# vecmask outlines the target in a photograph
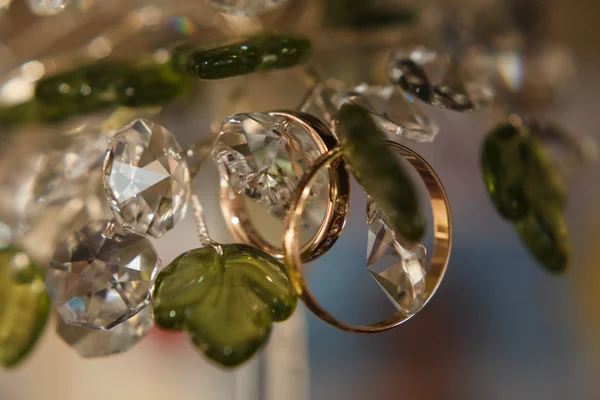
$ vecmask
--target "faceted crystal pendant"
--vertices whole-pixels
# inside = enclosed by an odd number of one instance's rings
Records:
[[[370,86],[365,84],[361,84],[353,88],[347,95],[347,101],[364,108],[370,112],[382,130],[391,135],[399,135],[420,142],[432,142],[439,131],[438,125],[423,114],[416,104],[412,103],[410,99],[406,98],[400,89],[394,85],[382,86]]]
[[[382,212],[373,201],[369,199],[367,214],[367,222],[369,226],[367,257],[367,269],[389,298],[397,309],[410,315],[416,313],[425,303],[426,276],[425,264],[426,260],[426,249],[421,243],[411,243],[398,236],[388,225]]]
[[[289,1],[290,0],[206,0],[206,3],[211,6],[219,9],[230,14],[245,16],[251,16],[270,11]]]
[[[447,54],[420,48],[409,52],[400,50],[393,53],[388,65],[388,75],[391,81],[399,85],[406,93],[407,98],[412,101],[413,97],[435,106],[463,112],[471,111],[488,106],[493,98],[493,92],[490,86],[484,82],[471,71],[467,62]]]
[[[160,261],[156,252],[149,240],[142,236],[126,231],[112,221],[94,221],[65,238],[59,245],[50,264],[46,279],[46,290],[61,316],[66,323],[95,329],[109,329],[134,315],[147,305],[151,297],[150,289],[158,272]]]
[[[30,11],[38,16],[52,16],[57,14],[63,11],[67,7],[71,0],[27,0]]]
[[[98,330],[67,324],[61,320],[57,320],[56,331],[60,338],[77,352],[82,358],[87,358],[108,356],[118,354],[127,351],[144,337],[152,326],[153,322],[152,306],[148,305],[138,313],[132,317],[109,330]]]
[[[318,83],[314,86],[310,95],[302,106],[300,111],[306,112],[315,116],[332,129],[340,107],[346,100],[346,96],[348,92],[348,88],[344,82],[334,79],[329,79]]]
[[[295,188],[302,175],[321,154],[318,145],[304,127],[295,121],[281,116],[260,113],[237,114],[227,119],[223,125],[214,145],[212,155],[221,175],[235,192],[245,195],[263,205],[274,215],[283,216]],[[314,196],[318,195],[319,184],[313,188]]]
[[[173,228],[185,215],[190,194],[190,176],[187,163],[180,147],[173,134],[165,128],[146,119],[137,119],[119,130],[111,140],[104,164],[103,179],[105,190],[116,219],[122,225],[140,234],[148,234],[157,238]]]

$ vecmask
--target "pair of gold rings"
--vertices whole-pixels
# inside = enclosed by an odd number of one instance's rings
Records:
[[[302,175],[287,210],[284,225],[283,247],[277,249],[259,234],[247,211],[244,198],[232,190],[223,178],[221,182],[221,205],[227,225],[236,240],[259,247],[285,262],[292,283],[297,293],[312,312],[323,321],[339,329],[350,332],[363,334],[380,332],[396,327],[411,318],[414,314],[409,314],[399,311],[386,320],[370,325],[359,326],[347,324],[331,315],[317,300],[311,291],[307,281],[304,267],[305,263],[315,260],[329,249],[341,235],[348,215],[350,195],[350,179],[342,149],[335,137],[327,127],[316,118],[306,113],[287,111],[276,111],[268,114],[290,119],[302,125],[318,145],[322,154],[313,164],[311,169]],[[445,273],[450,255],[452,236],[449,204],[444,188],[434,171],[425,160],[412,150],[398,143],[389,141],[388,145],[405,158],[418,173],[429,193],[433,215],[434,246],[426,278],[425,300],[423,306],[430,300],[440,284]],[[316,233],[307,243],[301,246],[299,242],[299,234],[302,217],[309,199],[312,187],[326,170],[329,178],[328,200],[324,218]]]

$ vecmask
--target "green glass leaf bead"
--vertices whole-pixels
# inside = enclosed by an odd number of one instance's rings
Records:
[[[525,140],[525,145],[527,149],[528,165],[527,178],[527,182],[525,186],[525,194],[530,204],[539,205],[545,205],[552,204],[562,208],[566,202],[566,190],[562,175],[555,164],[551,161],[541,141],[533,137],[530,137]]]
[[[507,124],[492,130],[487,136],[483,144],[481,161],[484,178],[488,192],[497,211],[506,218],[513,221],[517,221],[525,217],[529,211],[529,203],[525,195],[525,187],[528,171],[527,157],[528,151],[524,138],[519,130],[511,124]]]
[[[549,271],[553,273],[564,273],[568,268],[570,263],[571,253],[571,245],[570,238],[566,222],[562,212],[558,207],[538,207],[527,217],[521,221],[517,222],[515,226],[523,242],[535,258]]]
[[[137,107],[161,105],[169,103],[186,92],[190,79],[188,75],[177,73],[170,62],[165,64],[156,64],[137,67],[131,69],[124,78],[124,85],[118,89],[118,101],[121,105],[129,107]]]
[[[174,58],[175,62],[185,62],[186,69],[194,76],[207,80],[220,79],[247,74],[255,72],[282,69],[302,64],[308,59],[311,45],[309,40],[303,37],[288,35],[260,34],[249,38],[245,40],[209,49],[199,49],[190,51],[190,45],[185,45],[176,51]]]
[[[45,327],[48,319],[50,307],[50,301],[44,290],[44,283],[38,267],[34,265],[26,254],[18,249],[10,248],[0,249],[0,364],[7,368],[17,366],[34,347]]]
[[[156,324],[166,329],[188,331],[193,342],[207,357],[224,366],[231,367],[239,365],[254,355],[268,340],[273,322],[286,320],[295,310],[297,298],[282,264],[270,255],[254,247],[241,244],[221,245],[222,255],[212,247],[195,249],[181,255],[158,275],[154,293],[154,314]]]
[[[116,102],[118,98],[119,88],[123,87],[125,77],[130,70],[126,63],[107,63],[93,64],[45,78],[41,79],[36,86],[35,96],[42,106],[60,108],[65,112],[73,115],[100,110]]]
[[[418,195],[409,177],[397,157],[396,153],[385,144],[385,135],[380,131],[368,112],[362,108],[351,104],[344,104],[340,110],[338,117],[337,133],[351,168],[356,178],[367,193],[379,206],[387,218],[392,228],[407,239],[413,241],[419,241],[425,233],[425,221],[421,212]]]

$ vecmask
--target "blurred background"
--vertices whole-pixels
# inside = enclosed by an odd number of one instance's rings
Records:
[[[600,170],[595,163],[582,164],[568,172],[568,220],[574,252],[572,269],[563,277],[551,276],[532,259],[509,223],[498,217],[485,191],[480,166],[480,142],[496,120],[493,113],[458,114],[428,107],[425,111],[439,122],[441,130],[433,144],[409,144],[435,168],[449,194],[454,226],[454,242],[448,272],[437,294],[425,309],[403,326],[386,333],[361,337],[333,329],[301,307],[291,321],[276,325],[270,345],[261,355],[240,369],[228,372],[205,361],[184,336],[154,330],[129,352],[108,358],[83,360],[56,335],[53,321],[34,353],[18,370],[0,371],[0,400],[216,399],[409,399],[413,400],[600,399],[600,274],[598,238],[600,234]],[[0,71],[4,79],[0,97],[11,99],[5,83],[29,60],[44,60],[44,66],[57,69],[106,56],[118,58],[151,53],[184,41],[245,35],[267,29],[308,35],[313,42],[311,65],[322,76],[342,79],[349,83],[385,81],[384,69],[391,50],[423,44],[453,50],[467,42],[476,44],[491,54],[510,43],[519,53],[512,72],[519,76],[518,85],[506,77],[506,100],[515,111],[557,122],[573,135],[599,140],[600,113],[595,110],[600,89],[599,3],[593,0],[396,0],[380,1],[292,0],[257,18],[226,15],[200,1],[76,0],[54,17],[33,16],[24,0],[13,0],[10,8],[0,15]],[[148,113],[173,132],[184,147],[209,134],[213,123],[237,112],[296,108],[307,87],[301,71],[291,69],[196,85],[192,97]],[[72,130],[107,117],[102,114],[45,126],[17,127],[0,131],[0,218],[11,233],[43,263],[51,255],[56,226],[48,215],[23,228],[24,196],[36,158],[52,149],[64,149],[72,138]],[[364,219],[364,195],[355,184],[355,198],[346,232],[331,252],[312,266],[310,278],[316,295],[335,314],[352,322],[372,322],[394,310],[365,270],[367,228]],[[225,243],[232,241],[219,210],[218,176],[214,165],[208,161],[195,181],[214,239]],[[190,217],[155,243],[165,265],[185,250],[199,246]],[[271,224],[264,229],[282,229]]]

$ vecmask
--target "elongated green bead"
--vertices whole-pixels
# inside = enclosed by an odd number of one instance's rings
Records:
[[[379,206],[386,216],[393,229],[407,239],[413,241],[419,241],[425,233],[425,221],[422,214],[417,193],[410,179],[395,152],[385,144],[385,135],[380,131],[368,112],[362,108],[351,104],[344,104],[340,110],[338,117],[338,127],[337,132],[346,156],[355,177],[368,194]]]
[[[539,205],[547,205],[551,204],[563,208],[566,202],[566,190],[563,178],[556,165],[550,159],[544,147],[543,143],[534,137],[530,137],[525,140],[525,145],[528,151],[528,162],[527,181],[525,187],[525,194],[530,204]]]
[[[37,84],[35,94],[36,98],[43,106],[59,108],[72,115],[96,111],[115,103],[118,98],[119,89],[124,85],[124,80],[129,69],[126,63],[110,63],[106,62],[89,65],[80,68],[41,79]]]
[[[226,367],[236,366],[246,361],[266,343],[270,335],[272,322],[286,320],[295,310],[297,299],[283,265],[273,257],[254,247],[241,244],[221,245],[222,256],[212,247],[197,248],[181,255],[158,275],[154,293],[154,314],[156,324],[166,329],[187,331],[194,344],[209,358]]]
[[[184,45],[178,50],[173,58],[176,62],[185,63],[185,68],[194,76],[207,80],[220,79],[247,74],[255,72],[282,69],[302,64],[308,59],[311,45],[309,40],[303,37],[288,35],[260,34],[244,40],[212,48],[199,48],[194,50],[189,44]]]
[[[521,133],[515,126],[508,124],[492,130],[484,140],[481,161],[483,173],[488,192],[498,212],[507,219],[517,221],[525,217],[529,211],[529,203],[525,194],[525,188],[528,172],[528,151]]]
[[[45,327],[48,319],[50,307],[50,301],[44,290],[44,283],[38,267],[31,262],[27,255],[18,249],[8,248],[0,250],[0,364],[8,368],[17,366],[29,353],[33,349]]]
[[[571,256],[571,244],[568,229],[565,219],[561,210],[552,206],[546,206],[532,210],[531,214],[521,221],[517,222],[515,226],[523,242],[527,247],[533,256],[549,271],[553,273],[564,273],[569,267]]]
[[[171,63],[164,64],[154,64],[131,68],[125,76],[123,86],[119,87],[118,92],[118,104],[129,107],[139,107],[161,105],[169,103],[185,93],[189,86],[189,76],[185,74],[181,74],[175,71]]]

